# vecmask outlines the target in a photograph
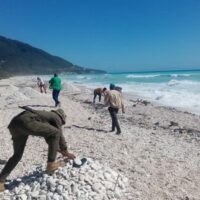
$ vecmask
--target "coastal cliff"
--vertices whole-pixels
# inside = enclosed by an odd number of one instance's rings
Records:
[[[0,78],[7,77],[15,75],[19,75],[42,74],[51,74],[56,72],[59,73],[76,73],[80,74],[85,73],[104,73],[104,71],[82,67],[76,65],[64,59],[57,56],[52,55],[38,48],[33,47],[30,45],[19,41],[6,38],[7,37],[0,36]]]

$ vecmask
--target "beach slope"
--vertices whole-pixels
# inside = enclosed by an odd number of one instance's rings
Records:
[[[109,131],[111,128],[111,120],[107,108],[103,106],[102,102],[97,102],[94,106],[92,103],[93,94],[91,90],[80,86],[72,85],[65,83],[61,96],[62,107],[67,115],[67,123],[63,128],[64,134],[70,150],[80,157],[87,157],[99,162],[102,165],[110,166],[108,167],[128,178],[128,184],[126,187],[126,194],[123,199],[178,199],[182,200],[191,199],[196,200],[200,199],[200,129],[199,116],[192,114],[154,105],[148,102],[128,97],[125,97],[125,114],[118,114],[122,132],[121,136]],[[50,90],[45,94],[41,94],[36,86],[35,78],[30,77],[17,77],[0,80],[0,169],[2,169],[5,163],[12,154],[13,150],[11,137],[8,131],[7,126],[14,116],[22,111],[18,106],[29,106],[34,109],[47,110],[55,109]],[[23,176],[26,172],[30,171],[35,167],[45,164],[47,159],[47,145],[43,139],[36,137],[29,137],[24,154],[23,158],[8,178],[11,180]]]

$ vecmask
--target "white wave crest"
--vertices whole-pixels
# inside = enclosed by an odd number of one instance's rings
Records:
[[[175,86],[181,83],[179,82],[181,81],[178,81],[173,79],[169,81],[167,85],[170,86]]]
[[[183,80],[179,80],[174,79],[170,80],[167,84],[169,86],[174,86],[181,85],[187,87],[191,87],[191,90],[195,88],[192,87],[200,87],[200,82],[196,81]]]
[[[161,76],[158,74],[156,75],[127,75],[126,78],[151,78]]]
[[[174,77],[190,77],[192,75],[190,74],[172,74],[169,76]]]
[[[77,75],[77,79],[81,79],[90,80],[91,78],[87,76],[83,76],[79,75],[78,77]]]

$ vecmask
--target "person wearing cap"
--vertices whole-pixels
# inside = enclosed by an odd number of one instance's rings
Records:
[[[115,88],[115,84],[111,83],[109,87],[111,89],[109,90],[114,90]]]
[[[61,80],[55,72],[54,77],[52,77],[49,81],[50,86],[48,87],[51,89],[53,89],[52,94],[53,99],[55,102],[55,107],[60,106],[60,102],[58,98],[61,90],[62,89]]]
[[[117,114],[120,108],[121,110],[122,108],[122,113],[125,113],[124,105],[122,96],[121,92],[118,91],[113,89],[114,90],[106,90],[104,93],[104,104],[109,107],[108,108],[111,117],[112,123],[112,125],[111,132],[115,131],[115,127],[117,130],[116,134],[121,134],[121,129],[118,121]]]
[[[56,161],[57,152],[60,152],[64,156],[68,157],[70,159],[74,159],[75,157],[73,154],[68,152],[68,150],[65,139],[63,135],[61,127],[65,124],[66,115],[62,109],[54,110],[50,111],[38,110],[34,110],[28,107],[24,106],[25,107],[20,107],[26,110],[20,113],[12,119],[8,127],[12,137],[13,143],[14,152],[12,157],[8,161],[5,166],[2,170],[0,174],[0,192],[5,190],[4,182],[5,184],[6,179],[11,172],[16,166],[21,159],[23,154],[26,143],[29,135],[38,136],[43,137],[48,145],[47,168],[47,173],[52,174],[59,167],[64,166],[64,163],[60,161]]]
[[[112,90],[116,90],[120,92],[122,92],[122,88],[118,86],[115,86],[115,84],[111,83],[109,87],[111,91]]]
[[[95,100],[98,95],[99,97],[99,103],[101,101],[101,97],[104,92],[105,90],[106,92],[106,88],[96,88],[94,91],[93,103],[95,103]]]

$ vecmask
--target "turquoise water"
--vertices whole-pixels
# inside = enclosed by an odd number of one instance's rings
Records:
[[[129,83],[127,84],[134,83],[159,83],[168,82],[173,79],[180,80],[200,81],[200,70],[196,71],[175,71],[155,72],[148,72],[144,73],[140,72],[134,73],[135,72],[125,73],[120,73],[114,74],[114,73],[103,74],[81,75],[63,75],[63,78],[65,78],[69,80],[75,82],[73,81],[83,84],[91,84],[95,83],[106,84],[113,83],[120,84]]]
[[[109,88],[109,84],[112,83],[123,88],[123,92],[139,96],[147,100],[155,102],[161,105],[173,107],[186,111],[192,112],[193,113],[200,114],[200,70],[192,71],[187,71],[176,71],[154,72],[126,73],[110,74],[112,73],[104,74],[82,75],[61,75],[62,79],[74,83],[84,85],[91,88],[100,87],[105,87]]]

